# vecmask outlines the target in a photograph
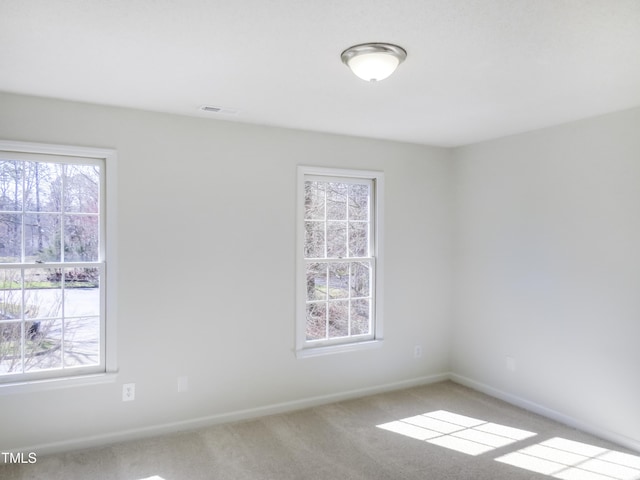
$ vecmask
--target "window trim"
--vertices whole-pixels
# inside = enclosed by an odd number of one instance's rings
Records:
[[[380,171],[307,166],[298,165],[297,170],[296,237],[296,287],[295,330],[295,353],[298,358],[303,358],[345,352],[365,350],[382,346],[383,338],[383,298],[384,264],[383,260],[384,242],[383,234],[384,230],[384,173]],[[325,344],[314,344],[306,340],[306,265],[304,255],[305,234],[304,221],[304,205],[305,194],[304,183],[307,176],[357,179],[371,181],[373,186],[372,198],[373,216],[372,220],[373,248],[371,256],[375,265],[375,275],[372,279],[373,315],[373,337],[358,340],[348,337],[335,343]]]
[[[114,381],[118,369],[116,356],[117,312],[117,201],[116,191],[117,171],[117,152],[111,149],[27,142],[0,140],[0,151],[23,156],[33,154],[34,156],[78,157],[100,160],[104,162],[104,172],[101,179],[101,186],[104,190],[104,204],[101,213],[101,223],[104,227],[104,241],[100,248],[100,260],[104,269],[104,311],[104,341],[102,354],[103,368],[99,371],[81,372],[74,375],[62,369],[61,374],[44,378],[22,379],[11,382],[0,383],[0,395],[5,394],[64,387],[68,386],[110,382]]]

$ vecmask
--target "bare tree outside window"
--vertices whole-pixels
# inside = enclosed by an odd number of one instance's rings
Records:
[[[306,277],[306,327],[305,338],[308,343],[373,336],[373,277],[374,271],[372,205],[374,182],[369,179],[348,178],[307,175],[304,182],[304,257]]]
[[[100,263],[100,230],[101,166],[96,164],[37,161],[15,159],[8,155],[0,158],[0,380],[30,373],[100,364],[101,358],[101,279],[104,269]]]

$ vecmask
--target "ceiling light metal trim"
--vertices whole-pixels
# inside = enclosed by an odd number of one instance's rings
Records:
[[[348,48],[342,52],[341,57],[342,62],[350,68],[356,75],[365,80],[372,81],[382,80],[392,74],[397,66],[405,60],[407,56],[407,52],[401,47],[397,45],[386,43],[374,42],[376,43],[369,43],[359,44]],[[387,71],[379,78],[367,78],[357,72],[357,65],[354,70],[354,63],[351,62],[356,58],[364,55],[375,56],[373,55],[382,56],[389,55],[397,60],[395,67],[389,67]]]

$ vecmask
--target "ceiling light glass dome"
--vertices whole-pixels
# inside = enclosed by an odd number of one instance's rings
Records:
[[[404,49],[396,45],[381,43],[366,43],[351,47],[342,52],[341,57],[342,61],[351,69],[354,74],[363,80],[373,82],[382,80],[390,76],[396,69],[406,58],[407,54]]]

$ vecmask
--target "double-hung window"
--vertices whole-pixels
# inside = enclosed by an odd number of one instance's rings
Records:
[[[298,202],[298,219],[297,352],[299,356],[315,355],[372,346],[382,340],[381,283],[381,236],[383,177],[381,172],[303,167],[299,167]]]
[[[115,162],[113,151],[103,150],[0,142],[0,384],[12,383],[107,372],[107,338],[109,330],[106,320],[106,177],[107,161]]]

